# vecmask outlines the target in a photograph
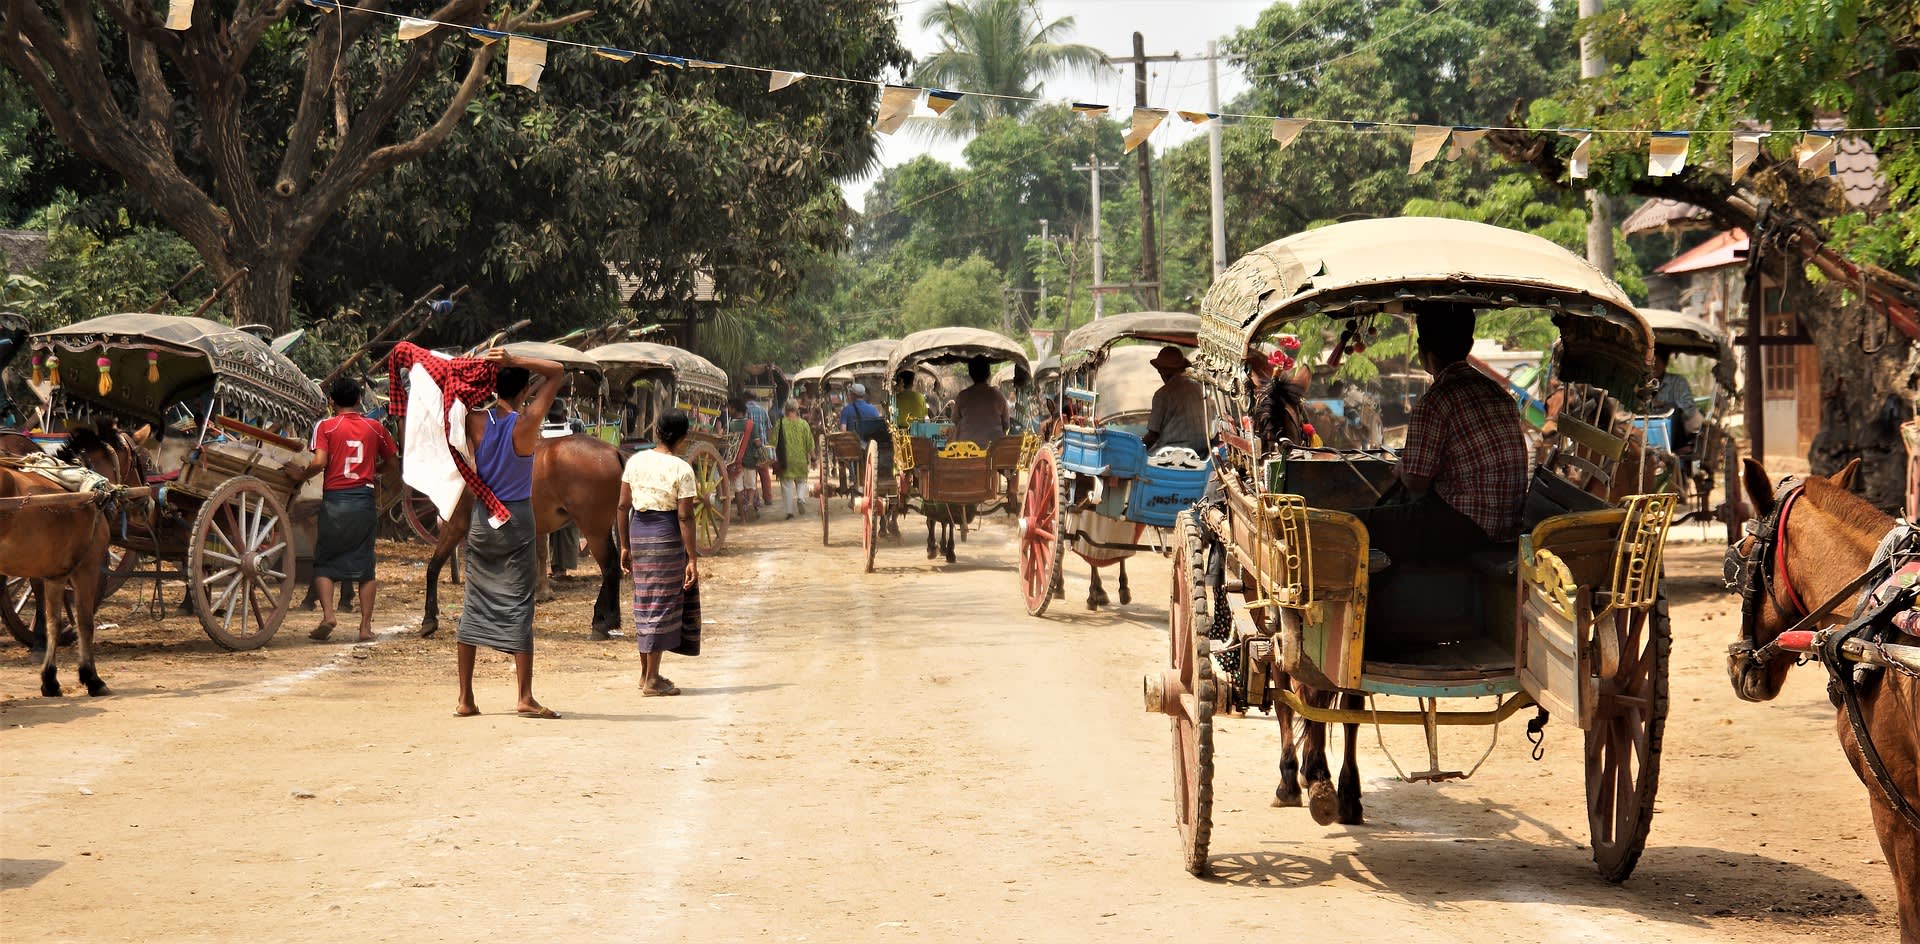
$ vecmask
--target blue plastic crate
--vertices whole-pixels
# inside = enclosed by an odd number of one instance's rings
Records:
[[[1634,425],[1645,429],[1645,441],[1652,451],[1672,452],[1672,438],[1671,434],[1672,420],[1669,416],[1657,418],[1634,419]]]
[[[1070,471],[1082,474],[1123,478],[1136,478],[1145,466],[1146,450],[1139,437],[1129,432],[1110,428],[1091,430],[1069,428],[1064,434],[1062,466]]]
[[[1211,461],[1205,467],[1198,469],[1171,469],[1146,466],[1130,491],[1126,516],[1128,520],[1159,527],[1171,527],[1179,513],[1204,496],[1211,473]]]

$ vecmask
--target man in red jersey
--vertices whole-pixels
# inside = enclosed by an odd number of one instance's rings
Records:
[[[334,414],[316,425],[311,445],[314,455],[309,465],[297,473],[301,480],[323,472],[325,496],[318,522],[318,536],[314,559],[315,586],[323,610],[321,623],[309,634],[312,640],[325,641],[336,626],[334,581],[351,581],[359,583],[360,642],[373,640],[372,619],[377,585],[374,545],[378,522],[375,495],[377,478],[387,462],[397,457],[396,445],[384,427],[360,414],[361,385],[345,377],[335,380],[329,391]]]

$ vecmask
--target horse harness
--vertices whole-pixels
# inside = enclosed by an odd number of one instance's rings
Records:
[[[1755,643],[1761,600],[1770,600],[1779,612],[1797,621],[1786,633],[1811,628],[1829,619],[1832,608],[1871,583],[1877,589],[1862,596],[1851,618],[1837,628],[1819,633],[1815,657],[1829,673],[1829,699],[1844,710],[1862,756],[1891,808],[1916,829],[1920,829],[1920,812],[1905,798],[1873,743],[1859,705],[1859,693],[1877,667],[1851,662],[1842,655],[1843,647],[1850,639],[1883,644],[1895,631],[1895,617],[1920,601],[1920,585],[1908,578],[1920,564],[1920,529],[1902,523],[1884,538],[1869,567],[1817,607],[1808,608],[1786,572],[1787,522],[1792,508],[1802,494],[1803,484],[1790,476],[1776,490],[1773,511],[1758,522],[1748,521],[1742,528],[1747,539],[1729,544],[1723,565],[1727,589],[1742,594],[1741,639],[1729,647],[1729,656],[1762,666],[1782,652],[1778,637],[1763,646]]]

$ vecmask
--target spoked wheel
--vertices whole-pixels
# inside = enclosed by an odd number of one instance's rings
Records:
[[[729,521],[730,486],[725,473],[725,463],[719,451],[709,443],[697,442],[689,447],[685,460],[694,468],[697,492],[694,508],[694,534],[697,553],[703,556],[714,554],[724,547]]]
[[[1050,446],[1043,446],[1036,452],[1031,466],[1020,520],[1022,589],[1027,610],[1031,616],[1042,616],[1052,599],[1054,587],[1060,576],[1063,548],[1058,484],[1054,456]]]
[[[295,586],[296,555],[289,517],[280,499],[262,481],[243,475],[224,483],[207,499],[197,515],[189,548],[187,573],[195,608],[209,637],[228,650],[252,650],[269,642],[290,610]]]
[[[403,518],[413,534],[430,546],[437,545],[441,523],[437,507],[427,495],[416,489],[408,487],[406,496],[401,503]]]
[[[877,547],[878,530],[882,521],[881,510],[884,499],[877,494],[878,481],[877,442],[869,442],[865,461],[860,503],[863,519],[863,544],[864,572],[873,573]]]
[[[826,437],[822,434],[817,443],[817,483],[814,496],[818,507],[823,546],[830,546],[830,518],[829,509],[830,501],[829,478],[830,468],[833,462],[828,450]]]
[[[1205,590],[1201,533],[1190,512],[1182,512],[1177,528],[1181,538],[1174,560],[1169,618],[1169,661],[1166,667],[1147,675],[1143,681],[1145,708],[1170,716],[1176,821],[1181,833],[1185,868],[1194,875],[1206,875],[1209,869],[1207,857],[1211,828],[1215,683],[1204,628],[1210,625],[1209,599]]]
[[[109,549],[100,589],[100,600],[104,601],[114,594],[138,573],[142,558],[136,553],[116,546]]]
[[[1662,596],[1648,610],[1622,609],[1596,625],[1591,645],[1595,677],[1589,678],[1596,708],[1593,723],[1585,733],[1585,766],[1592,855],[1602,876],[1612,882],[1622,882],[1631,874],[1644,848],[1654,810],[1664,726],[1668,708],[1668,659],[1671,641],[1667,602]]]

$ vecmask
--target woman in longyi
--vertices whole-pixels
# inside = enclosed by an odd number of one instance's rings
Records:
[[[616,530],[620,538],[622,567],[633,575],[634,632],[642,662],[641,695],[672,696],[681,691],[659,672],[666,651],[687,656],[699,655],[700,635],[699,575],[694,540],[694,505],[698,492],[694,469],[677,454],[690,429],[688,414],[674,409],[661,415],[656,424],[654,448],[639,451],[629,460],[623,473],[616,522],[627,522]]]

